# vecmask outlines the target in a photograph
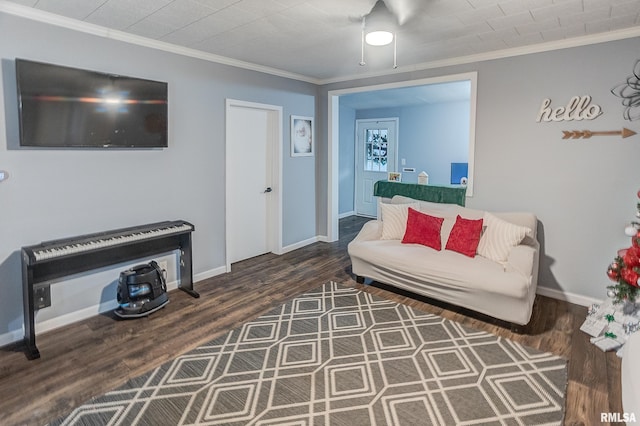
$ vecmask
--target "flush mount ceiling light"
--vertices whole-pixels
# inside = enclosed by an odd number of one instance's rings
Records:
[[[361,59],[359,65],[364,66],[366,65],[365,58],[365,43],[372,46],[385,46],[394,41],[393,52],[393,68],[397,69],[397,38],[395,33],[383,30],[378,30],[366,32],[366,19],[363,17],[362,24],[361,49]]]
[[[393,43],[393,69],[397,68],[397,29],[404,24],[418,15],[426,6],[428,2],[425,0],[377,0],[369,12],[352,21],[361,22],[361,57],[360,66],[366,65],[365,60],[365,45],[376,46],[385,46]]]
[[[379,31],[372,31],[365,34],[365,39],[366,43],[372,46],[384,46],[390,44],[394,38],[394,34],[388,31],[381,30]]]
[[[396,41],[396,37],[395,30],[397,26],[397,21],[395,17],[386,6],[384,0],[377,0],[374,6],[368,14],[362,17],[361,57],[360,66],[366,65],[364,58],[365,44],[372,46],[386,46]],[[396,55],[397,47],[397,43],[394,43],[394,64],[393,69],[397,68]]]

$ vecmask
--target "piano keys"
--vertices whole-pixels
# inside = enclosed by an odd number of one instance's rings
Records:
[[[35,359],[40,357],[35,341],[35,323],[34,319],[36,307],[35,293],[37,289],[48,288],[52,280],[106,266],[172,251],[179,250],[180,289],[195,297],[200,297],[193,289],[193,279],[191,249],[191,234],[194,230],[194,226],[186,221],[168,221],[50,241],[22,248],[23,289],[25,328],[25,341],[28,359]]]
[[[173,224],[168,221],[167,225],[159,224],[149,229],[137,231],[137,229],[129,233],[114,235],[95,234],[94,236],[84,237],[80,240],[74,239],[68,240],[60,240],[51,242],[43,243],[39,246],[31,247],[27,249],[32,249],[34,262],[41,262],[50,259],[108,247],[160,236],[178,233],[184,231],[193,232],[193,226],[186,223]],[[158,225],[164,225],[160,228],[157,228]]]

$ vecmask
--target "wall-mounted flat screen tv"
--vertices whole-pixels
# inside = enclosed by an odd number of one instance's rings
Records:
[[[20,145],[28,147],[84,147],[107,148],[146,148],[167,147],[168,95],[167,83],[73,68],[21,59],[16,59],[16,73],[18,96],[20,128]]]

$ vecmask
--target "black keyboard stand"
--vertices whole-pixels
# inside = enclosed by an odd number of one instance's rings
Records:
[[[129,232],[137,231],[143,232],[173,225],[189,225],[189,229],[174,233],[146,238],[107,247],[94,249],[44,260],[35,260],[34,252],[45,247],[71,244],[75,241],[84,241],[91,240],[91,235],[63,240],[22,248],[22,267],[24,318],[26,357],[31,360],[39,358],[40,354],[35,341],[35,315],[36,305],[35,294],[37,289],[49,287],[52,280],[71,275],[115,264],[169,252],[175,250],[179,250],[179,288],[195,298],[199,298],[199,294],[193,289],[192,246],[191,234],[194,229],[193,225],[183,221],[164,222],[133,228],[94,234],[102,239],[107,238],[111,235],[125,235]]]

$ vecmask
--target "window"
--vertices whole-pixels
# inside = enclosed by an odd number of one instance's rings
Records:
[[[366,154],[365,171],[377,171],[386,172],[387,170],[388,156],[388,129],[366,129]]]

